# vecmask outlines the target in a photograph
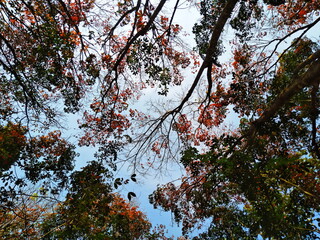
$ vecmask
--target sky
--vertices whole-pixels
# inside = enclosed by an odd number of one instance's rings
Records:
[[[173,220],[173,216],[170,212],[166,212],[161,209],[154,209],[152,205],[149,203],[148,196],[155,190],[157,185],[166,183],[180,178],[183,173],[181,166],[175,163],[172,163],[167,166],[165,171],[160,174],[156,171],[150,169],[146,175],[137,175],[137,183],[129,183],[129,184],[119,188],[120,192],[125,196],[130,191],[134,192],[138,196],[132,201],[138,205],[140,210],[145,213],[147,217],[152,224],[154,226],[162,224],[166,226],[167,233],[166,234],[167,237],[176,236],[174,237],[182,236],[181,229]],[[182,22],[183,26],[183,30],[186,32],[191,33],[193,24],[199,19],[199,13],[192,8],[189,8],[189,4],[186,0],[180,6],[176,16],[175,21],[181,25]],[[139,100],[135,102],[134,107],[131,107],[144,111],[151,97],[154,101],[156,95],[159,100],[164,100],[166,101],[171,98],[175,98],[182,93],[175,91],[170,91],[167,97],[164,98],[157,95],[157,89],[150,89],[145,91],[143,96]],[[87,161],[94,159],[93,154],[97,149],[90,147],[82,147],[76,150],[80,153],[77,163],[77,168],[84,166]],[[120,168],[116,174],[120,177],[130,176],[132,172],[127,163],[123,166],[118,166]],[[191,48],[195,45],[195,42],[192,35],[191,35],[184,38]],[[193,77],[192,75],[184,82],[185,86],[181,86],[186,89],[191,83]],[[169,13],[173,8],[173,0],[171,6],[164,9],[164,13]],[[77,117],[71,116],[72,120],[69,122],[74,122]],[[76,126],[73,131],[77,131]],[[179,91],[181,91],[180,87],[178,87]]]
[[[137,196],[133,201],[138,205],[140,210],[145,213],[147,217],[154,226],[161,224],[165,225],[167,230],[166,237],[176,236],[174,237],[182,236],[181,227],[173,221],[173,216],[170,212],[166,212],[159,208],[155,210],[149,202],[148,197],[156,188],[158,184],[164,184],[181,178],[184,172],[181,166],[174,162],[172,162],[167,165],[165,170],[160,173],[156,170],[149,169],[146,175],[137,175],[137,183],[130,183],[118,189],[125,197],[128,192],[135,192]],[[131,106],[143,112],[147,110],[147,106],[151,98],[153,102],[162,101],[166,104],[172,99],[181,98],[184,93],[180,91],[182,88],[184,92],[187,92],[189,86],[191,85],[195,75],[191,74],[190,73],[187,68],[187,74],[185,79],[181,86],[170,88],[168,95],[164,97],[157,94],[157,89],[146,89],[143,96]],[[191,7],[189,1],[183,1],[180,5],[175,17],[173,24],[178,23],[183,27],[183,31],[189,34],[183,36],[183,40],[191,50],[196,44],[192,32],[192,27],[200,17],[198,11]],[[86,161],[93,159],[93,154],[97,149],[90,147],[83,147],[78,150],[80,154],[79,160],[77,163],[77,167],[79,168],[84,165]],[[131,164],[125,164],[119,169],[116,175],[120,177],[129,177],[132,173],[132,169],[128,167]],[[231,114],[226,121],[237,124],[239,120],[235,115]],[[165,8],[163,12],[165,14],[170,14],[173,8],[175,1],[171,1],[171,5]],[[226,42],[230,40],[228,36],[224,35],[223,37]],[[169,107],[165,105],[164,107]]]
[[[156,173],[151,171],[148,175],[138,177],[138,183],[134,184],[130,184],[123,189],[124,192],[133,191],[138,195],[135,201],[143,212],[145,212],[147,216],[153,225],[162,224],[166,225],[168,231],[167,235],[168,237],[173,235],[177,237],[182,235],[181,231],[181,227],[174,223],[173,216],[170,212],[165,212],[160,209],[155,209],[149,204],[148,197],[155,189],[158,184],[162,184],[180,178],[183,173],[182,168],[177,164],[173,163],[168,167],[169,171],[165,174],[155,177]],[[184,31],[191,33],[193,24],[200,18],[199,13],[193,8],[188,8],[188,2],[184,2],[181,6],[175,18],[175,21],[183,26]],[[137,103],[137,107],[142,110],[145,105],[143,102],[148,100],[150,97],[154,99],[155,94],[155,90],[151,89],[146,92],[141,101]],[[239,117],[231,111],[226,120],[227,124],[230,124],[237,127],[239,123]],[[234,35],[229,27],[229,36],[227,32],[222,35],[222,40],[226,43],[232,40]],[[178,88],[179,90],[188,88],[192,82],[194,76],[188,75],[183,86]],[[319,36],[320,22],[309,35],[309,37],[319,39]],[[192,34],[183,38],[189,45],[191,49],[195,44]],[[225,61],[230,54],[230,48],[228,48],[228,44],[224,44],[226,47],[226,53],[218,59],[222,62]],[[181,92],[176,92],[171,90],[167,98],[165,99],[175,98],[181,94]],[[287,40],[284,44],[280,46],[279,50],[284,49],[286,45],[292,41],[297,35],[297,33]],[[126,172],[126,166],[121,170]]]
[[[150,170],[146,176],[138,175],[137,178],[137,183],[131,183],[120,188],[120,193],[126,194],[128,192],[135,192],[137,196],[133,201],[139,206],[139,209],[145,213],[147,217],[153,225],[164,224],[169,233],[165,234],[169,237],[173,235],[177,237],[182,235],[181,231],[181,227],[174,223],[172,214],[159,209],[154,209],[152,205],[149,203],[148,196],[155,190],[157,185],[169,182],[180,178],[183,173],[183,169],[176,163],[172,163],[167,166],[167,170],[160,174],[156,171]],[[183,1],[175,18],[176,23],[182,24],[183,30],[191,34],[193,25],[200,17],[197,11],[193,8],[189,8],[189,2]],[[92,147],[82,147],[77,149],[80,154],[77,163],[76,168],[80,169],[83,166],[89,161],[94,159],[94,154],[97,149]],[[146,102],[151,99],[165,99],[159,96],[155,98],[156,89],[151,89],[146,91],[144,96],[140,100],[135,103],[135,107],[143,111],[146,105]],[[188,89],[188,87],[192,82],[194,75],[189,75],[181,87],[177,88],[179,92],[172,88],[165,100],[172,98],[175,98],[182,94],[179,89]],[[77,124],[74,124],[79,116],[70,116],[68,118],[69,126],[66,127],[70,129],[64,134],[68,136],[71,130],[73,136],[71,140],[75,142],[77,141],[76,137],[78,133]],[[128,165],[123,165],[118,172],[119,176],[130,176],[132,172]],[[192,35],[184,36],[183,40],[187,42],[191,48],[196,45]],[[239,120],[236,115],[231,113],[227,121],[237,126]],[[222,37],[224,41],[229,41],[231,36],[223,35]],[[164,10],[170,12],[171,8],[170,7]],[[317,32],[316,38],[320,36]],[[226,49],[228,54],[230,49]],[[221,60],[223,63],[223,56]]]

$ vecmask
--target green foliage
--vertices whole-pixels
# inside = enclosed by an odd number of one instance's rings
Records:
[[[110,195],[112,187],[104,181],[108,181],[111,176],[108,170],[96,162],[92,162],[80,171],[74,172],[71,177],[71,185],[68,193],[66,197],[66,201],[57,209],[57,213],[48,218],[42,225],[43,230],[42,230],[45,237],[44,239],[58,239],[62,237],[66,239],[77,239],[86,236],[90,239],[97,237],[96,239],[100,239],[103,233],[97,232],[97,235],[92,228],[93,225],[97,228],[102,227],[105,223],[104,218],[108,215],[110,210],[108,204],[112,202],[112,196]]]
[[[204,59],[206,53],[209,46],[209,41],[211,37],[213,28],[224,6],[226,1],[210,1],[204,0],[200,2],[200,13],[202,16],[200,23],[196,23],[193,28],[193,33],[195,34],[195,38],[197,45],[197,49],[201,57]],[[216,48],[214,52],[215,52],[212,61],[217,62],[218,55],[222,55],[223,49],[221,41]]]
[[[6,126],[0,126],[0,175],[1,177],[1,172],[5,171],[11,168],[12,165],[19,159],[21,152],[21,151],[26,144],[26,140],[25,136],[26,132],[26,129],[18,125],[12,124],[14,123],[9,122]]]
[[[258,0],[253,0],[255,1],[241,1],[240,4],[240,8],[238,12],[238,15],[230,21],[230,26],[237,31],[236,36],[239,37],[241,43],[244,43],[248,41],[252,35],[251,29],[255,27],[255,24],[250,21],[250,18],[254,18],[260,21],[261,15],[262,8],[261,10],[257,5]]]
[[[132,146],[128,159],[134,159],[134,171],[149,169],[158,163],[147,158],[147,168],[141,155],[151,150],[163,161],[178,156],[173,150],[182,151],[180,162],[186,171],[179,184],[168,183],[160,186],[149,198],[153,205],[172,212],[175,220],[182,223],[182,231],[187,235],[196,228],[203,229],[202,223],[209,223],[208,228],[194,239],[314,239],[318,237],[320,204],[319,159],[319,82],[320,54],[317,38],[309,39],[305,36],[319,21],[320,4],[316,1],[250,0],[203,0],[198,4],[201,18],[192,29],[196,43],[196,53],[183,43],[182,27],[174,19],[181,7],[178,0],[169,15],[164,11],[169,1],[134,1],[124,0],[104,3],[92,0],[40,0],[28,1],[0,0],[0,180],[0,231],[1,237],[15,236],[49,239],[165,239],[163,226],[153,232],[146,216],[133,205],[136,193],[129,190],[126,194],[128,201],[113,191],[138,180],[135,173],[129,177],[113,176],[108,168],[116,172],[118,156]],[[171,98],[169,106],[177,104],[174,109],[164,109],[151,103],[151,115],[144,113],[132,103],[148,88],[157,88],[160,95],[166,96],[173,86],[178,87],[187,76],[194,76],[194,80],[178,102]],[[64,114],[83,114],[78,124],[81,131],[76,144],[64,137]],[[57,199],[60,193],[64,193],[64,198],[53,211],[44,215],[41,206],[19,204],[22,195],[35,202],[40,198]],[[77,146],[98,147],[94,159],[79,170],[74,170]],[[241,118],[239,126],[231,130],[221,127],[231,108]],[[217,61],[227,44],[232,53],[229,60],[221,64]],[[24,186],[39,185],[41,190],[25,194]],[[284,43],[293,36],[298,37],[291,43]],[[232,37],[226,35],[230,24],[231,30]],[[41,218],[31,218],[33,213]]]
[[[260,237],[267,239],[316,239],[318,235],[318,224],[320,184],[319,179],[319,161],[317,153],[317,145],[313,146],[317,141],[312,137],[315,132],[313,123],[312,107],[318,109],[318,105],[309,104],[316,101],[310,93],[315,89],[319,95],[318,87],[310,86],[300,91],[270,119],[262,124],[255,123],[250,120],[242,118],[239,131],[243,135],[231,134],[223,134],[218,137],[211,138],[210,151],[201,154],[197,148],[189,148],[182,153],[181,162],[186,170],[186,175],[178,186],[171,183],[160,186],[150,197],[150,202],[156,207],[160,207],[173,213],[176,221],[182,223],[185,235],[203,221],[210,221],[210,225],[205,232],[193,239],[256,239]],[[244,99],[250,102],[243,105],[239,104],[241,111],[251,111],[259,106],[269,105],[292,84],[292,79],[299,75],[303,75],[309,68],[298,69],[299,64],[305,61],[317,48],[315,44],[307,39],[295,40],[294,48],[283,55],[280,61],[280,66],[275,76],[271,79],[267,95],[261,95],[256,100],[250,90],[257,79],[254,72],[249,73],[245,70],[238,76],[233,76],[238,80],[231,84],[232,96],[238,99],[238,103]],[[257,124],[254,135],[249,135],[253,124]]]
[[[73,173],[71,177],[71,184],[69,192],[66,197],[66,201],[61,204],[56,211],[41,223],[41,227],[43,234],[43,239],[80,239],[140,239],[149,232],[151,225],[142,213],[128,203],[118,195],[111,192],[113,190],[110,183],[111,177],[111,173],[99,163],[92,162],[80,171]],[[129,191],[129,199],[136,194]]]
[[[296,39],[291,43],[294,44],[294,48],[289,50],[288,52],[283,55],[279,61],[280,66],[279,67],[278,72],[274,79],[273,78],[270,87],[271,97],[275,97],[277,95],[290,84],[293,77],[298,74],[296,70],[299,64],[304,61],[314,52],[319,49],[319,46],[314,42],[307,38],[302,39]],[[308,69],[300,69],[299,73],[304,72]],[[302,92],[296,96],[300,97],[304,93]]]

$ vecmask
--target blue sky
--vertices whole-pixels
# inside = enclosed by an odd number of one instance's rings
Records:
[[[181,177],[183,173],[178,165],[173,163],[172,165],[167,168],[171,171],[164,171],[162,175],[158,175],[150,170],[146,176],[138,175],[137,177],[138,183],[131,183],[123,187],[120,192],[125,194],[130,191],[135,192],[137,196],[134,201],[139,207],[141,211],[145,212],[152,225],[165,224],[168,231],[167,236],[175,235],[176,237],[181,236],[181,228],[173,222],[172,214],[169,212],[165,212],[160,209],[154,209],[152,205],[149,202],[148,197],[156,188],[157,184],[163,184]],[[186,6],[182,6],[175,19],[179,24],[183,23],[183,28],[185,31],[190,33],[192,31],[192,27],[199,17],[198,13],[193,9],[189,8]],[[96,149],[92,147],[83,147],[78,149],[80,153],[79,161],[77,163],[77,168],[84,166],[86,162],[94,159],[93,155]],[[142,111],[145,106],[145,102],[151,99],[155,100],[155,89],[152,89],[145,92],[145,95],[142,99],[135,103],[136,108]],[[119,177],[129,177],[131,173],[127,166],[123,166],[119,172]],[[166,100],[170,99],[170,97],[175,98],[184,93],[171,91],[168,98],[158,97],[159,99]],[[184,39],[189,45],[192,48],[195,44],[194,40],[192,35],[184,37]],[[232,124],[237,125],[239,120],[235,115],[231,114],[227,121]],[[187,89],[187,86],[191,83],[194,76],[189,75],[182,89]],[[224,40],[228,40],[229,36],[227,35],[223,35]],[[319,37],[318,33],[315,33],[316,37]],[[75,131],[77,132],[75,125],[73,125]],[[166,9],[169,13],[170,8]]]

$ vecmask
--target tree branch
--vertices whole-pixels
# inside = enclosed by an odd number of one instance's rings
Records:
[[[319,83],[314,83],[314,84],[311,91],[311,103],[310,116],[312,128],[311,133],[312,138],[311,142],[312,140],[311,146],[312,144],[312,149],[316,155],[319,160],[320,158],[320,153],[319,146],[317,140],[317,121],[319,113],[318,108],[318,99],[317,94],[319,90]]]
[[[320,76],[319,72],[320,66],[320,60],[319,58],[313,62],[305,74],[300,77],[298,76],[293,79],[292,84],[285,88],[264,112],[261,117],[256,120],[252,122],[247,134],[248,140],[247,144],[253,140],[256,133],[258,127],[262,125],[275,115],[286,103],[288,103],[291,98],[305,87],[311,86],[315,84],[320,84]],[[315,53],[318,54],[318,52]]]
[[[192,85],[183,100],[181,101],[180,105],[170,112],[172,112],[172,113],[180,111],[183,107],[185,103],[189,100],[199,82],[202,75],[205,69],[211,66],[212,66],[212,58],[214,54],[220,37],[224,27],[227,21],[230,17],[238,1],[239,0],[229,0],[226,5],[221,14],[213,30],[211,38],[207,52],[204,60],[196,76]],[[210,77],[208,80],[208,84],[210,85]]]

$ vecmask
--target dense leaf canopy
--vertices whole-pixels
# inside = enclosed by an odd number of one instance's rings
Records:
[[[121,185],[132,182],[148,171],[165,171],[167,162],[176,161],[186,170],[179,182],[162,183],[149,198],[154,207],[173,212],[174,220],[182,223],[183,235],[191,235],[196,228],[202,229],[200,234],[193,239],[318,239],[320,234],[319,109],[320,57],[319,26],[320,1],[314,0],[219,0],[184,1],[116,0],[112,1],[88,0],[0,0],[0,180],[0,236],[13,236],[21,231],[28,237],[42,235],[51,240],[63,236],[73,240],[82,237],[89,239],[164,239],[163,229],[150,234],[150,224],[144,215],[116,192]],[[81,171],[74,169],[78,156],[77,149],[86,146],[97,149],[93,159],[83,159],[81,163],[88,161]],[[188,8],[195,17],[191,32],[184,32],[184,22],[177,22]],[[36,203],[25,204],[26,199],[35,197],[56,202],[53,212]],[[110,170],[116,171],[120,160],[131,165],[129,176],[114,176]],[[39,224],[36,228],[28,226],[15,218],[23,213],[32,222]],[[25,189],[31,186],[37,187],[36,196]],[[131,202],[137,194],[128,191],[127,198]],[[77,134],[68,125],[77,126]],[[141,98],[151,100],[147,107],[146,101]],[[229,126],[231,120],[235,126]]]

